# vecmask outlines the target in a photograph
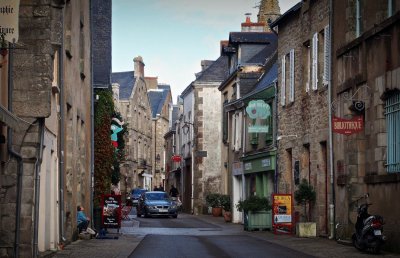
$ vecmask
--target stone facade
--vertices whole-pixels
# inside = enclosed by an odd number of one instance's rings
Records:
[[[374,203],[369,209],[369,213],[384,216],[384,234],[388,236],[388,241],[384,248],[391,251],[399,252],[400,240],[399,225],[400,207],[398,200],[400,180],[400,159],[392,154],[392,148],[400,143],[399,138],[399,127],[392,123],[399,122],[399,111],[391,111],[390,106],[395,108],[399,106],[400,74],[400,11],[400,7],[397,0],[396,5],[388,6],[388,1],[378,1],[368,2],[368,6],[360,6],[357,12],[356,1],[334,1],[333,10],[333,38],[332,57],[333,61],[332,78],[333,115],[343,118],[350,118],[361,115],[363,119],[363,130],[359,133],[347,136],[334,133],[334,164],[336,199],[336,220],[349,226],[349,231],[353,230],[356,219],[356,206],[365,201],[355,202],[366,193],[370,194],[369,202]],[[361,18],[357,17],[358,12]],[[390,102],[393,97],[394,101]]]
[[[119,96],[115,101],[122,116],[128,124],[128,130],[125,149],[126,151],[126,159],[121,170],[121,182],[126,185],[121,186],[121,190],[129,191],[133,188],[139,187],[151,189],[152,185],[152,158],[153,154],[152,139],[153,136],[151,108],[147,94],[147,87],[144,76],[144,64],[141,56],[134,58],[134,63],[135,71],[116,73],[112,74],[114,97]],[[126,85],[118,85],[118,80],[116,79],[119,74],[122,79],[128,78],[135,78]]]
[[[328,140],[328,93],[324,75],[325,60],[324,55],[324,43],[327,37],[325,28],[329,23],[328,1],[318,1],[302,2],[296,5],[289,14],[283,16],[273,24],[274,28],[278,32],[278,99],[278,167],[279,175],[277,179],[278,193],[284,193],[293,194],[301,180],[305,179],[315,188],[317,195],[316,204],[308,208],[308,212],[311,213],[311,220],[317,222],[317,235],[328,235],[328,211],[331,189],[329,189],[328,164],[328,150],[327,146]],[[307,220],[303,207],[295,205],[295,211],[300,214],[300,221]]]
[[[90,37],[89,3],[71,1],[65,4],[55,0],[36,3],[20,1],[20,35],[18,45],[12,58],[13,77],[4,79],[5,66],[2,66],[2,89],[7,80],[11,80],[13,86],[11,111],[19,117],[24,119],[19,130],[12,130],[6,137],[12,149],[8,148],[8,159],[1,162],[0,171],[1,182],[0,211],[2,223],[0,229],[0,257],[36,257],[38,252],[57,249],[59,244],[72,241],[76,231],[76,205],[80,204],[90,210],[90,171],[91,135],[91,121],[90,112],[91,94]]]

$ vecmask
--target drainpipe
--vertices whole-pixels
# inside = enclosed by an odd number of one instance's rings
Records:
[[[64,231],[64,166],[64,136],[65,132],[64,125],[65,118],[64,87],[64,62],[63,64],[65,50],[64,47],[64,37],[65,25],[64,21],[65,17],[65,7],[63,7],[61,22],[62,21],[61,46],[59,53],[60,89],[59,100],[60,110],[59,137],[59,141],[58,156],[60,161],[59,164],[59,243],[61,244],[66,240],[64,236],[65,232]]]
[[[34,197],[35,201],[34,210],[34,224],[33,253],[33,257],[38,257],[38,238],[39,216],[39,210],[40,194],[39,196],[40,190],[40,173],[43,156],[44,134],[45,122],[45,118],[40,118],[39,121],[39,133],[40,139],[39,154],[37,160],[36,158],[35,167],[35,184]]]
[[[8,126],[8,134],[7,147],[9,154],[14,157],[17,161],[18,165],[17,170],[17,182],[16,205],[15,229],[14,252],[14,256],[19,257],[20,228],[21,208],[22,186],[23,164],[22,155],[13,150],[12,146],[12,142],[13,138],[12,129]],[[13,62],[14,46],[14,42],[9,44],[9,58],[8,62],[9,66],[8,67],[8,110],[12,113],[13,109],[12,107],[13,81]]]
[[[278,143],[277,139],[278,135],[278,103],[277,98],[278,100],[277,90],[278,92],[277,86],[277,82],[274,82],[275,95],[274,100],[274,107],[275,119],[273,119],[274,126],[273,127],[275,128],[274,135],[275,147],[276,151],[275,164],[275,175],[274,181],[275,179],[274,188],[274,193],[278,193],[278,187],[279,167],[279,162],[278,164],[279,154]]]
[[[333,0],[329,0],[329,35],[331,48],[329,52],[329,56],[330,67],[329,71],[328,90],[328,96],[329,118],[328,116],[329,122],[329,150],[330,168],[329,166],[330,172],[330,180],[332,191],[331,203],[329,206],[330,234],[329,238],[332,239],[334,238],[335,212],[335,186],[334,182],[335,178],[333,164],[333,144],[332,121],[332,104],[331,106],[332,100],[332,39],[333,31],[332,33],[333,23]]]

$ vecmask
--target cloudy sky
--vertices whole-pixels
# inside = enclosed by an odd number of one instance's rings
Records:
[[[240,25],[245,19],[245,13],[252,13],[252,21],[256,21],[259,0],[113,0],[112,37],[112,72],[132,71],[134,69],[133,58],[137,56],[142,56],[145,66],[145,76],[151,76],[158,77],[158,82],[171,85],[174,104],[177,97],[195,78],[194,74],[200,71],[200,60],[216,60],[219,56],[219,41],[228,39],[230,32],[240,31]],[[281,14],[296,4],[300,0],[280,0]]]

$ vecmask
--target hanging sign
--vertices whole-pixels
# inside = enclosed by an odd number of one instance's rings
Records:
[[[270,115],[271,117],[271,109],[269,105],[262,100],[253,100],[249,102],[247,108],[246,106],[246,111],[248,115],[251,119],[267,119]],[[249,133],[269,133],[269,126],[265,124],[262,125],[258,124],[252,124],[254,125],[249,125],[248,130]]]
[[[18,42],[19,34],[18,26],[19,12],[19,5],[20,1],[18,0],[3,0],[1,1],[0,2],[0,34],[2,37],[3,35],[5,40],[12,43],[15,39],[15,43]]]
[[[337,117],[333,117],[332,120],[332,126],[333,132],[346,135],[350,135],[356,133],[358,133],[362,131],[364,126],[363,123],[363,116],[355,116],[351,119],[345,119]]]
[[[172,159],[173,162],[181,162],[182,159],[180,155],[173,155],[171,159]]]
[[[272,197],[273,201],[272,206],[272,216],[273,230],[275,234],[293,234],[293,221],[292,212],[293,208],[292,195],[290,194],[273,194]]]

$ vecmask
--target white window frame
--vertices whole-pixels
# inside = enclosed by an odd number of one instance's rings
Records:
[[[324,29],[324,62],[323,81],[323,85],[327,87],[330,80],[330,53],[331,47],[330,32],[330,28],[328,24]]]
[[[289,65],[290,68],[289,73],[289,84],[290,88],[289,95],[289,100],[290,102],[294,102],[295,88],[295,65],[294,67],[295,61],[295,53],[294,49],[291,49],[289,55],[290,62]]]
[[[285,106],[286,99],[286,93],[285,95],[286,89],[286,55],[284,55],[282,56],[281,67],[281,105],[284,106]]]
[[[318,88],[318,32],[317,32],[313,35],[312,44],[312,84],[312,88],[313,90],[317,90]]]

